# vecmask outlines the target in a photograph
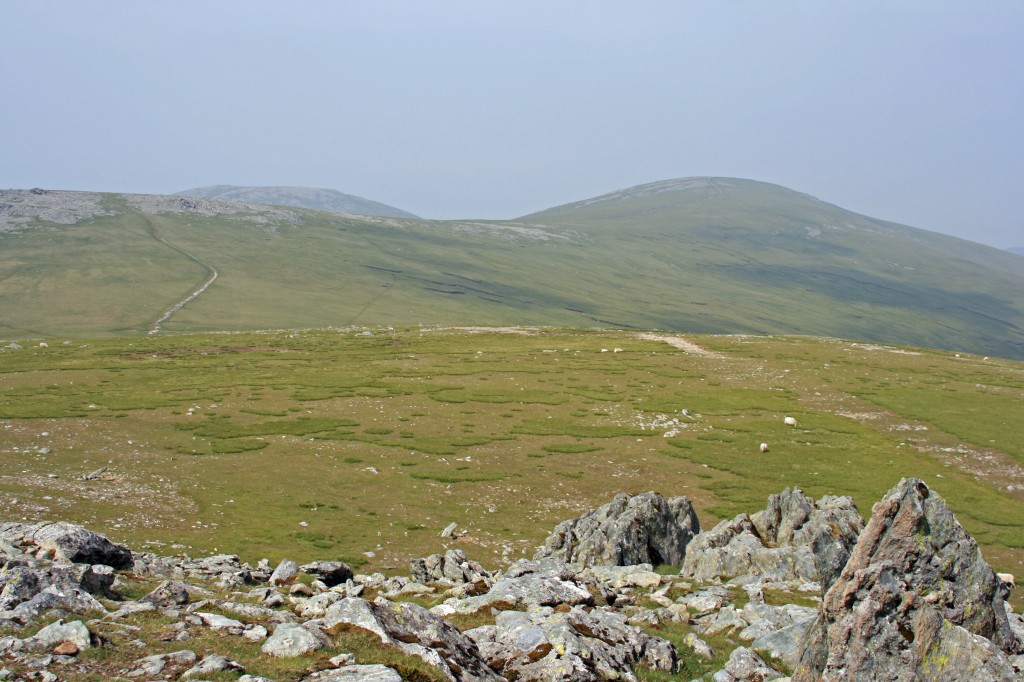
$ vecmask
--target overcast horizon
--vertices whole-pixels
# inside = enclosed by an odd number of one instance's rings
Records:
[[[508,219],[635,185],[684,176],[731,176],[779,184],[859,213],[1005,248],[1024,246],[1024,43],[1024,2],[823,3],[816,1],[704,3],[665,0],[623,4],[606,1],[478,3],[467,0],[358,2],[151,2],[5,3],[0,12],[7,30],[0,52],[7,67],[3,92],[0,186],[166,194],[214,184],[325,187],[389,204],[428,218]]]

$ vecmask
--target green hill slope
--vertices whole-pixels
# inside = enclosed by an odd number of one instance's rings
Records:
[[[185,198],[55,192],[4,192],[0,201],[0,285],[0,336],[11,338],[59,334],[147,333],[160,315],[217,275],[216,281],[162,324],[164,332],[361,325],[540,325],[658,329],[709,333],[808,334],[914,345],[1024,358],[1024,266],[1018,256],[972,243],[864,217],[778,186],[742,180],[698,178],[656,183],[526,216],[516,221],[435,221],[350,215]]]
[[[174,196],[185,196],[224,201],[235,201],[256,204],[287,206],[364,215],[414,218],[418,216],[386,204],[329,189],[300,187],[281,187],[277,186],[261,187],[222,185],[215,185],[176,192]]]

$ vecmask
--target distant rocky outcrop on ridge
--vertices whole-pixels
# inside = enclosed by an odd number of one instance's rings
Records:
[[[244,682],[273,682],[259,673],[272,660],[275,680],[393,682],[408,678],[462,681],[513,680],[519,682],[636,680],[636,667],[672,674],[691,671],[695,661],[724,660],[704,672],[717,682],[759,682],[788,679],[782,669],[796,669],[792,680],[926,680],[1008,682],[1024,678],[1024,619],[1005,607],[1006,589],[942,500],[918,479],[904,479],[876,505],[866,528],[849,498],[809,499],[796,487],[770,497],[767,509],[698,534],[692,508],[686,498],[623,494],[583,517],[560,524],[538,556],[492,573],[457,549],[411,561],[411,576],[360,575],[338,561],[249,565],[232,554],[197,559],[134,552],[84,528],[67,523],[0,523],[0,679],[202,679],[225,672]],[[826,576],[855,537],[849,559],[817,608],[778,602],[778,594],[820,596],[807,571]],[[665,558],[678,548],[685,567],[680,575],[659,575],[649,563],[634,563],[642,547]],[[354,655],[344,649],[352,632],[379,644]],[[657,633],[684,624],[690,631],[675,644]],[[697,575],[712,565],[728,566],[730,575]],[[717,642],[745,642],[716,653],[704,638]],[[772,546],[783,551],[769,561],[762,554]],[[445,599],[431,608],[409,601]],[[565,562],[565,553],[587,563]]]
[[[216,185],[185,190],[175,193],[176,195],[237,202],[306,208],[327,211],[373,216],[396,217],[416,219],[418,216],[389,205],[352,195],[329,189],[302,187],[289,187],[273,186],[261,187],[222,185]]]

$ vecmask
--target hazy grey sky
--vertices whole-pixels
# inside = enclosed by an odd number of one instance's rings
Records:
[[[1002,247],[1024,246],[1024,1],[864,0],[597,1],[593,0],[155,1],[1,0],[0,186],[162,193],[211,184],[318,186],[363,196],[432,218],[508,218],[644,182],[694,175],[725,175],[779,183],[855,211]]]

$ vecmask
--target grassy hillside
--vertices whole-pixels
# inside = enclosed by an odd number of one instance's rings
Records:
[[[386,324],[533,325],[674,330],[698,333],[807,334],[906,344],[1024,358],[1024,267],[1017,256],[979,245],[860,216],[784,188],[751,181],[692,179],[645,186],[528,216],[516,221],[434,221],[346,215],[179,198],[102,195],[104,214],[63,225],[41,215],[0,234],[0,339],[69,334],[146,333],[160,314],[183,299],[216,272],[215,283],[161,326],[169,332]],[[7,212],[28,211],[26,202],[57,201],[64,193],[6,198]]]
[[[364,215],[415,218],[419,216],[386,204],[329,189],[302,187],[259,187],[224,185],[215,185],[176,192],[176,196],[186,196],[225,201],[234,201],[246,203],[287,206]]]
[[[456,544],[489,566],[530,553],[555,524],[625,491],[689,495],[705,524],[763,507],[768,495],[796,484],[812,495],[850,494],[863,513],[902,476],[921,476],[944,497],[1000,570],[1024,573],[1024,442],[1017,424],[1024,391],[1024,363],[835,340],[725,336],[644,338],[638,333],[559,330],[472,331],[453,329],[365,329],[187,335],[73,341],[44,348],[0,349],[0,504],[12,519],[66,518],[91,525],[137,547],[182,543],[189,552],[230,551],[248,558],[343,558],[371,569],[404,568],[406,559],[441,550],[440,530],[453,521],[463,530]],[[103,466],[108,470],[94,481],[77,478]],[[785,426],[783,416],[796,417],[797,427]]]

